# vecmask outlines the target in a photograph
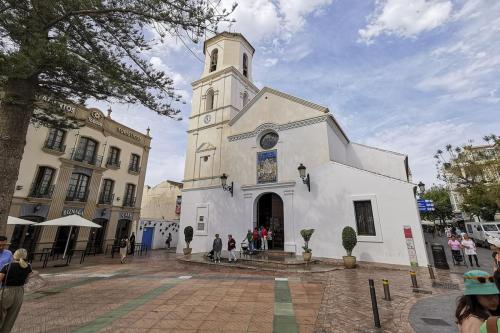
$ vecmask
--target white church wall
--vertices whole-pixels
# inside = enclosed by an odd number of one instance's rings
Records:
[[[378,173],[406,181],[407,179],[404,161],[406,156],[402,154],[387,151],[354,143],[350,143],[347,148],[347,164],[366,170]]]
[[[339,133],[332,128],[331,126],[327,126],[327,130],[328,140],[330,151],[330,160],[335,161],[342,163],[346,163],[347,159],[346,152],[348,144],[344,143],[339,137]]]
[[[316,231],[311,240],[310,245],[314,256],[336,258],[340,258],[346,254],[342,246],[341,235],[343,228],[348,225],[357,230],[353,200],[372,200],[372,207],[378,236],[372,237],[358,237],[358,243],[353,253],[359,260],[392,264],[409,265],[409,259],[403,232],[403,225],[411,226],[418,258],[419,265],[428,265],[424,240],[412,188],[412,184],[394,180],[333,162],[323,166],[310,170],[312,179],[311,192],[307,192],[307,187],[300,184],[295,188],[294,197],[294,207],[296,230],[315,227]]]
[[[169,233],[171,233],[172,237],[171,247],[176,248],[178,243],[179,235],[179,220],[152,219],[141,219],[139,222],[139,227],[136,234],[136,243],[142,243],[142,240],[144,228],[154,228],[152,245],[152,249],[161,249],[166,248],[166,243],[165,243]]]

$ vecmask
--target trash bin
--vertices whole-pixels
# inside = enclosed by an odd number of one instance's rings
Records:
[[[435,243],[434,242],[431,246],[432,253],[433,257],[434,267],[440,269],[449,269],[449,265],[448,265],[445,251],[443,245]]]

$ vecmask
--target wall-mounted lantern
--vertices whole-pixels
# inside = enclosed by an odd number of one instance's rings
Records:
[[[227,178],[228,178],[226,174],[224,172],[221,177],[220,177],[223,190],[231,193],[231,196],[233,196],[233,187],[234,185],[232,181],[230,186],[227,185]]]
[[[307,185],[308,189],[309,193],[310,191],[310,177],[308,173],[306,176],[306,168],[301,162],[298,168],[298,169],[301,180],[302,178],[303,183]]]

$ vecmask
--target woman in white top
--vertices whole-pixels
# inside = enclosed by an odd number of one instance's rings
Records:
[[[463,247],[465,251],[465,255],[467,255],[468,256],[471,267],[475,266],[473,264],[472,257],[474,257],[477,267],[480,267],[478,260],[476,249],[476,246],[473,240],[469,238],[468,234],[464,233],[463,235],[463,239],[461,242],[462,249]]]

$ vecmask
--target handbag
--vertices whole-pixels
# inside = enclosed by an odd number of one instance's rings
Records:
[[[486,322],[487,333],[498,333],[498,326],[497,321],[499,317],[495,316],[491,316],[493,317],[489,317]]]

